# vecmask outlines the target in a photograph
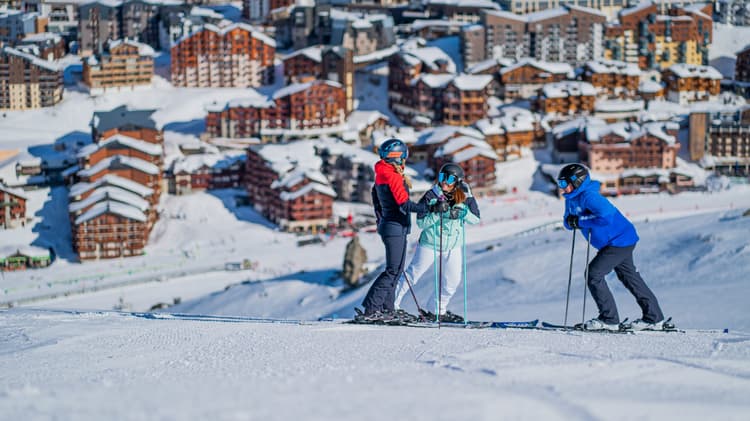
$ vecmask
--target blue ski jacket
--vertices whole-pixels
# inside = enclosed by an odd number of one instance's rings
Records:
[[[635,245],[639,239],[635,227],[619,210],[600,194],[600,183],[587,177],[580,186],[569,194],[563,194],[566,200],[563,222],[567,229],[572,229],[567,222],[568,215],[575,215],[579,217],[579,225],[585,238],[591,234],[591,245],[597,249],[601,249],[607,246],[624,247]]]

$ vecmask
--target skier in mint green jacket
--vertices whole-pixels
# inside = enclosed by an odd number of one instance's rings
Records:
[[[409,281],[414,286],[434,262],[435,256],[441,256],[440,222],[442,213],[442,276],[442,289],[440,295],[440,320],[444,322],[462,322],[463,318],[447,310],[448,304],[462,280],[463,258],[464,224],[478,224],[480,219],[480,212],[476,201],[472,194],[469,186],[464,180],[464,170],[459,166],[450,162],[441,167],[436,184],[419,200],[426,204],[431,212],[418,212],[417,217],[417,224],[422,230],[416,252],[405,272],[400,276],[394,308],[400,309],[400,304],[409,290]],[[431,302],[427,309],[436,309],[435,294],[431,294]],[[423,310],[423,317],[434,320],[435,315]]]

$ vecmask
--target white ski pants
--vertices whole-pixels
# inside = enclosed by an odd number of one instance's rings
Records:
[[[414,287],[419,281],[428,269],[434,265],[435,258],[440,258],[440,252],[436,254],[432,247],[417,244],[415,255],[414,255],[409,265],[399,279],[395,303],[395,308],[401,308],[401,303],[404,298],[409,292],[409,286],[404,277],[407,277]],[[440,314],[445,314],[450,300],[451,299],[462,280],[462,267],[463,265],[462,250],[461,246],[456,248],[449,250],[443,252],[442,272],[443,276],[442,285]],[[430,296],[430,301],[428,305],[424,310],[434,312],[436,307],[434,291]],[[438,271],[437,266],[434,271]]]

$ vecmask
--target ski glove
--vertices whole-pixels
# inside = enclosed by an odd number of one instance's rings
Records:
[[[576,215],[568,215],[566,221],[568,225],[569,226],[573,229],[579,229],[581,228],[579,224],[579,217]]]
[[[441,213],[446,212],[450,210],[450,206],[448,202],[446,201],[438,201],[430,204],[429,207],[430,212],[437,213]]]
[[[460,186],[461,190],[465,193],[466,197],[471,197],[473,196],[469,185],[464,181],[463,180],[460,184]]]
[[[462,206],[454,206],[454,207],[450,209],[450,216],[449,214],[450,219],[462,219],[466,216],[467,212],[466,208]]]

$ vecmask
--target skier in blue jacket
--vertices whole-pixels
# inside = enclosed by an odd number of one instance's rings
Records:
[[[634,264],[633,251],[639,239],[634,226],[619,210],[600,194],[600,183],[590,179],[588,168],[580,164],[569,164],[562,168],[557,179],[558,185],[565,198],[564,226],[568,229],[580,229],[582,233],[599,252],[589,264],[587,284],[599,310],[599,315],[583,324],[586,330],[619,330],[620,320],[615,302],[604,277],[614,269],[618,278],[634,296],[643,313],[641,318],[632,322],[632,330],[659,330],[663,328],[664,317],[656,297],[641,277]]]

